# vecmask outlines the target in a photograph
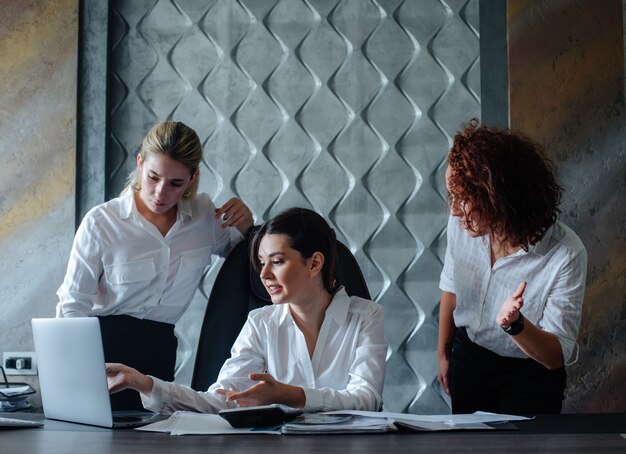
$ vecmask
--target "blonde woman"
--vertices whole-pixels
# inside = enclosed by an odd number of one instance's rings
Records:
[[[167,380],[174,378],[177,342],[173,327],[190,303],[212,254],[225,255],[253,225],[252,213],[240,200],[233,198],[217,209],[207,194],[197,194],[202,153],[201,142],[193,129],[180,122],[168,121],[154,125],[145,137],[137,157],[137,166],[130,176],[128,185],[118,197],[95,207],[87,213],[76,233],[64,281],[58,291],[57,317],[97,316],[100,320],[106,360],[127,362]],[[141,404],[133,393],[114,398],[114,409],[140,408]]]

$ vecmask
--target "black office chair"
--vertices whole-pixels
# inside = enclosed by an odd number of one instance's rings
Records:
[[[210,295],[201,329],[191,385],[194,390],[204,391],[214,383],[223,364],[230,356],[230,351],[251,310],[271,304],[271,300],[263,285],[257,272],[250,266],[248,249],[251,235],[233,248],[226,258],[216,278]],[[371,299],[368,289],[359,266],[354,256],[344,244],[338,241],[339,281],[345,288],[348,295]]]

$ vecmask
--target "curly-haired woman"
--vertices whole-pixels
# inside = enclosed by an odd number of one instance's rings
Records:
[[[477,410],[518,414],[560,413],[566,381],[564,365],[573,357],[583,302],[588,255],[581,241],[572,230],[557,220],[562,189],[556,180],[552,166],[539,145],[523,135],[505,129],[489,128],[473,120],[454,139],[448,158],[446,178],[451,213],[447,229],[448,244],[440,284],[442,292],[439,320],[439,384],[450,394],[453,413],[469,413]]]

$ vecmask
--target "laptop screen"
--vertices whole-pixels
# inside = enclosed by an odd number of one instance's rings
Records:
[[[104,357],[98,318],[45,318],[47,319],[32,319],[33,336],[38,363],[41,394],[45,417],[49,418],[108,427],[112,427],[112,415],[106,377]]]

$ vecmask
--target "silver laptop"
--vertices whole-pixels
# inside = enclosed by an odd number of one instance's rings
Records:
[[[105,365],[99,319],[88,318],[46,318],[32,319],[32,327],[39,372],[40,387],[45,418],[61,420],[111,428],[136,427],[150,423],[162,418],[150,412],[132,411],[112,412],[106,378]]]

